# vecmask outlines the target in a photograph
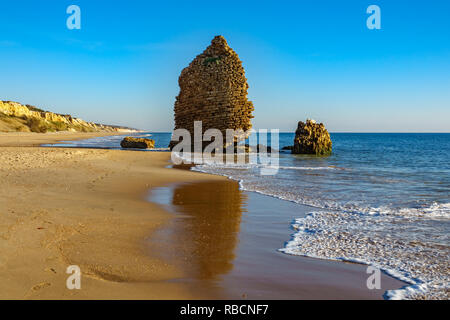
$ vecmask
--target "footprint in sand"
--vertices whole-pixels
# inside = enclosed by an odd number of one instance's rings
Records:
[[[47,282],[44,282],[40,283],[32,287],[33,292],[34,291],[37,291],[47,287],[51,286],[51,283]]]

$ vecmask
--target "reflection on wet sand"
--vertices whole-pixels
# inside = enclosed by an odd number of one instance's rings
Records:
[[[161,245],[171,248],[175,247],[175,253],[169,259],[182,266],[188,278],[200,280],[214,280],[232,270],[235,256],[234,252],[237,245],[242,212],[245,212],[246,195],[240,191],[238,183],[230,181],[212,182],[205,182],[179,185],[172,189],[171,200],[172,211],[177,214],[171,226],[162,231],[163,238],[159,237]]]
[[[217,182],[196,182],[151,190],[151,201],[161,204],[166,209],[174,214],[174,218],[150,238],[151,246],[156,246],[152,252],[162,253],[161,258],[166,262],[177,267],[183,274],[176,281],[186,283],[196,296],[211,299],[381,299],[384,291],[400,287],[405,284],[382,274],[382,290],[368,290],[366,285],[367,279],[366,266],[287,255],[278,251],[289,238],[291,221],[297,217],[306,215],[312,208],[294,203],[273,198],[254,193],[240,192],[238,182],[228,180]]]

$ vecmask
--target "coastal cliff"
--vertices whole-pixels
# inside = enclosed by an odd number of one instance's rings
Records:
[[[135,129],[124,127],[99,124],[91,122],[87,122],[79,118],[72,117],[71,115],[64,115],[46,111],[40,109],[30,105],[24,105],[17,102],[5,101],[0,101],[0,132],[37,132],[42,133],[60,131],[87,132],[127,132],[138,131]]]

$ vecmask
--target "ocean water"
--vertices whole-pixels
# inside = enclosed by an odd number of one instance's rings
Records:
[[[243,190],[252,191],[311,206],[311,212],[304,218],[299,218],[292,222],[293,234],[287,236],[286,246],[279,250],[285,253],[326,259],[352,261],[373,265],[411,285],[400,290],[385,293],[386,298],[396,299],[419,298],[449,298],[450,273],[449,269],[450,241],[450,134],[333,133],[332,137],[333,143],[333,155],[325,157],[303,155],[292,155],[288,152],[280,153],[278,174],[272,176],[260,175],[261,164],[248,164],[240,166],[209,163],[195,166],[192,170],[223,175],[239,181]],[[293,145],[294,133],[280,133],[279,146]]]
[[[261,175],[261,163],[248,163],[243,165],[214,163],[210,162],[197,164],[192,170],[221,175],[239,181],[242,190],[251,191],[310,206],[310,213],[305,217],[296,219],[292,223],[292,234],[286,234],[286,244],[280,251],[288,254],[335,260],[353,261],[375,266],[387,273],[408,283],[405,288],[385,293],[385,297],[391,299],[412,299],[416,298],[449,299],[450,281],[449,257],[450,252],[450,134],[335,133],[331,135],[333,142],[333,155],[325,157],[303,155],[293,155],[288,151],[282,151],[279,156],[279,169],[276,175]],[[60,146],[89,147],[120,149],[121,136],[116,136],[69,142]],[[165,151],[170,140],[170,133],[139,133],[138,136],[149,136],[156,141],[156,147]],[[293,144],[294,133],[279,133],[279,148]],[[269,137],[267,145],[272,145]]]

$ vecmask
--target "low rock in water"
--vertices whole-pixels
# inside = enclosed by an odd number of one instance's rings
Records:
[[[305,123],[301,121],[298,124],[294,141],[294,146],[292,150],[292,154],[305,154],[326,155],[330,155],[332,151],[332,142],[329,134],[323,123],[318,124],[313,120],[308,119]]]
[[[121,141],[121,147],[124,148],[132,148],[143,149],[154,148],[155,141],[151,139],[142,138],[126,137]]]

